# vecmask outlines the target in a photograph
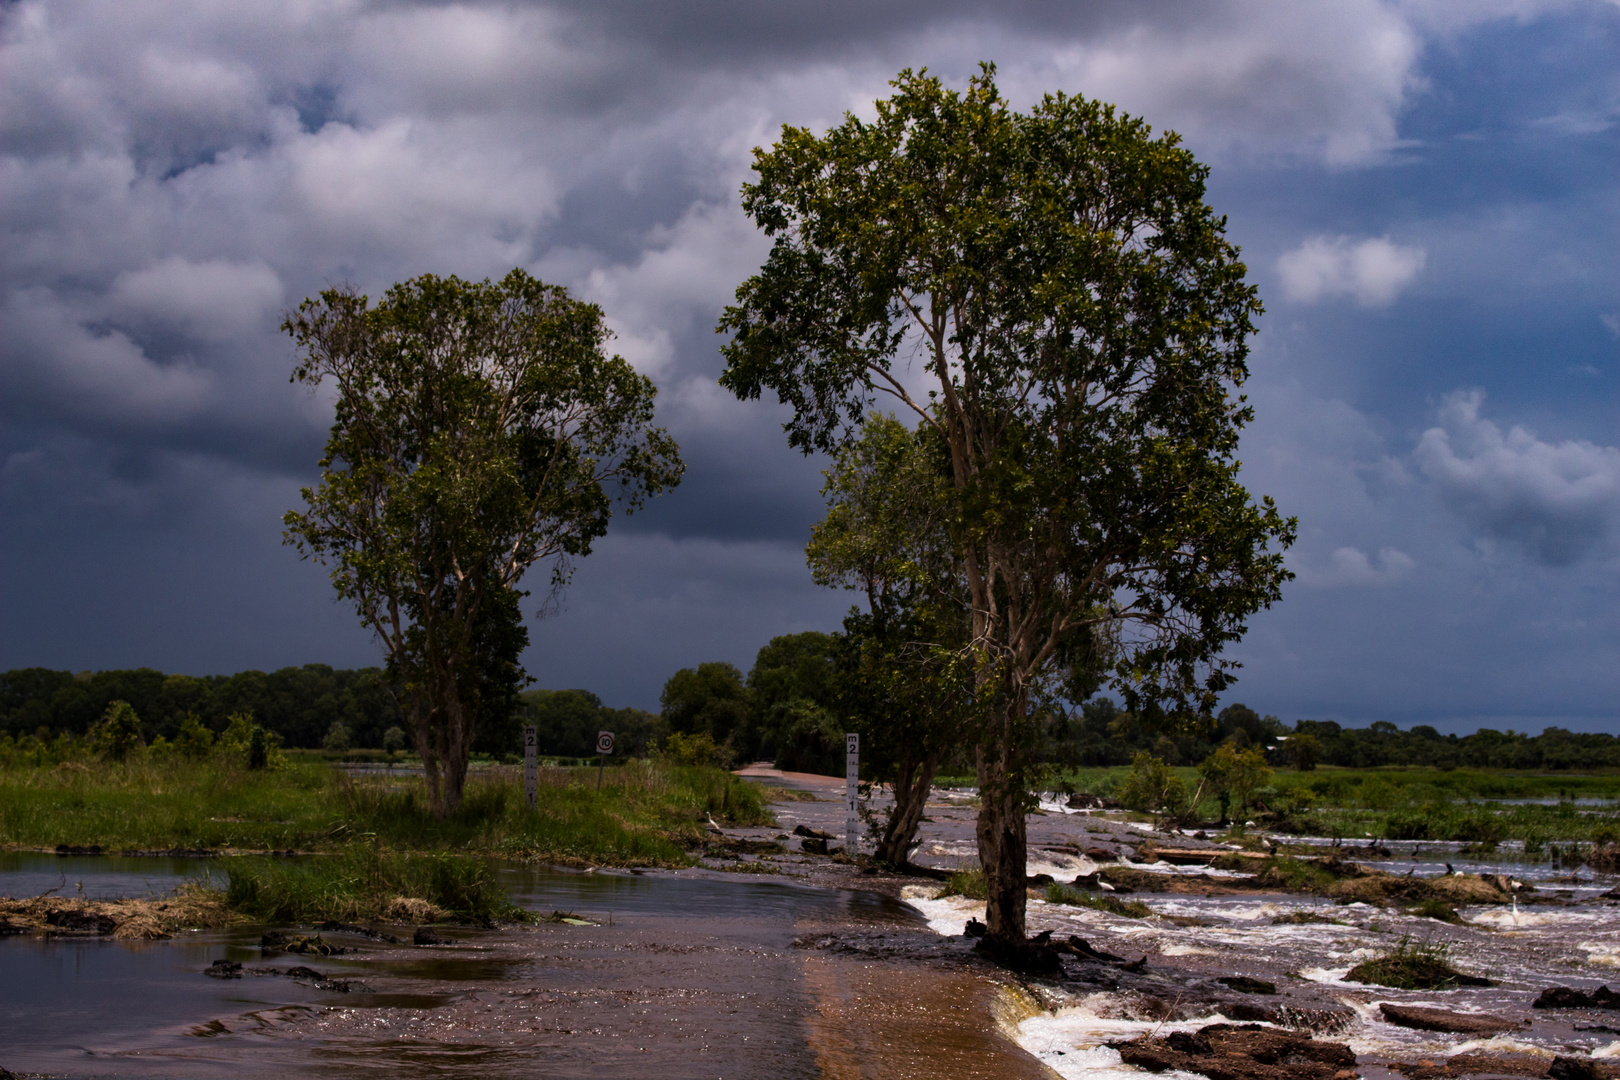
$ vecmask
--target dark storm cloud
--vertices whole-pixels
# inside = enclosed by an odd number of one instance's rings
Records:
[[[312,660],[355,664],[376,654],[347,611],[331,603],[322,573],[279,546],[279,516],[311,480],[330,414],[326,399],[287,384],[292,348],[276,326],[287,305],[344,280],[373,294],[424,271],[482,278],[520,265],[603,306],[621,352],[660,385],[660,412],[690,464],[684,486],[626,521],[581,565],[561,615],[537,624],[528,666],[544,685],[592,686],[614,703],[651,705],[671,667],[719,657],[744,665],[770,634],[835,626],[850,599],[810,585],[801,548],[820,507],[818,462],[787,450],[773,402],[739,403],[719,388],[714,318],[768,249],[736,204],[754,146],[770,143],[784,122],[817,127],[870,108],[899,68],[927,66],[956,86],[994,59],[1003,91],[1021,107],[1053,88],[1101,97],[1180,133],[1216,170],[1217,198],[1273,306],[1257,343],[1254,395],[1261,418],[1245,443],[1245,476],[1303,519],[1296,590],[1248,641],[1245,693],[1376,716],[1400,693],[1436,715],[1446,697],[1423,689],[1425,642],[1444,639],[1451,655],[1587,656],[1566,635],[1615,636],[1556,562],[1595,571],[1614,544],[1612,505],[1535,456],[1481,451],[1480,428],[1445,419],[1415,459],[1409,452],[1443,393],[1512,384],[1522,366],[1512,343],[1541,336],[1546,302],[1595,329],[1608,353],[1565,349],[1559,362],[1612,378],[1612,343],[1598,317],[1615,311],[1612,202],[1592,163],[1611,159],[1615,93],[1603,46],[1620,24],[1611,4],[1349,0],[1339,5],[931,2],[790,4],[761,2],[239,5],[119,2],[15,3],[0,8],[0,529],[5,546],[0,661],[81,668],[147,663],[196,672]],[[1455,544],[1457,523],[1534,563],[1536,588],[1512,601],[1537,615],[1541,645],[1480,643],[1506,592],[1471,608],[1482,554]],[[1581,428],[1577,397],[1544,391],[1540,447],[1603,464],[1613,436]],[[1401,618],[1363,642],[1370,610],[1473,612],[1453,629]],[[1568,701],[1612,700],[1612,679],[1569,660]],[[1526,662],[1494,663],[1499,690],[1518,703]],[[1455,348],[1459,326],[1489,326],[1496,352]],[[1542,53],[1573,58],[1553,74],[1517,46],[1530,33]],[[1504,62],[1518,65],[1511,92],[1490,81]],[[1389,692],[1356,676],[1383,663]],[[1340,673],[1320,657],[1352,654],[1356,667]]]

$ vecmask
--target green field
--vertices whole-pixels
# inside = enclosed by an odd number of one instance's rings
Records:
[[[605,770],[600,792],[594,768],[542,768],[537,810],[524,805],[520,767],[495,766],[471,774],[462,808],[442,820],[429,814],[423,779],[404,775],[351,776],[323,762],[287,757],[274,769],[249,770],[233,762],[148,753],[121,763],[76,759],[50,764],[0,761],[0,846],[23,849],[98,845],[109,851],[186,849],[331,852],[359,842],[399,851],[436,852],[607,865],[689,865],[703,838],[705,817],[734,824],[762,824],[771,821],[760,788],[718,769],[634,761]]]
[[[1521,772],[1515,771],[1415,768],[1348,769],[1324,766],[1310,771],[1278,770],[1259,794],[1260,809],[1248,816],[1264,827],[1297,835],[1383,839],[1399,841],[1452,840],[1486,844],[1520,840],[1533,852],[1550,843],[1605,843],[1620,838],[1620,773]],[[1130,773],[1129,767],[1070,770],[1053,785],[1109,797],[1119,792]],[[1195,767],[1173,769],[1190,791],[1197,788],[1200,777]],[[1198,808],[1203,817],[1213,822],[1220,812],[1215,800],[1205,799]],[[1550,805],[1521,804],[1518,800],[1554,800]]]

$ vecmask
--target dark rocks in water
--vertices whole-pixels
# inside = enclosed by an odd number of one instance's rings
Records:
[[[1264,995],[1277,995],[1277,990],[1275,984],[1264,980],[1247,976],[1221,976],[1217,981],[1241,993]]]
[[[829,854],[828,840],[822,838],[814,837],[805,837],[801,842],[801,849],[804,853],[825,855]]]
[[[188,858],[219,858],[220,852],[214,849],[186,848],[175,847],[166,849],[126,849],[118,853],[125,856],[152,857]]]
[[[325,942],[318,933],[310,936],[298,935],[291,935],[278,931],[268,931],[262,936],[260,946],[264,952],[284,952],[296,954],[330,956],[343,954],[352,950]]]
[[[1537,1009],[1591,1009],[1620,1010],[1620,994],[1613,993],[1606,985],[1589,992],[1567,987],[1554,987],[1545,989],[1531,1005]]]
[[[963,932],[964,936],[976,938],[983,938],[987,932],[988,928],[986,924],[975,918],[971,918],[966,922]]]
[[[1088,793],[1074,793],[1067,798],[1067,806],[1071,809],[1106,809],[1117,808],[1121,805],[1117,800]]]
[[[208,976],[221,979],[238,979],[243,977],[243,965],[239,962],[221,958],[214,961],[203,973]]]
[[[794,830],[794,835],[807,838],[818,839],[824,841],[837,839],[835,834],[822,830],[813,828],[800,823]]]
[[[1118,861],[1119,856],[1117,850],[1094,846],[1085,849],[1083,853],[1089,858],[1096,862],[1109,862]]]
[[[1552,1080],[1605,1080],[1614,1074],[1615,1070],[1613,1066],[1601,1069],[1595,1062],[1588,1058],[1576,1058],[1558,1055],[1545,1074]]]
[[[1381,1003],[1380,1009],[1385,1019],[1390,1023],[1417,1030],[1465,1034],[1493,1034],[1521,1027],[1523,1022],[1495,1015],[1460,1013],[1441,1009]]]
[[[14,922],[8,918],[0,917],[0,937],[18,935],[29,932],[32,928],[25,924]]]
[[[1199,1074],[1215,1080],[1351,1080],[1357,1075],[1355,1053],[1344,1043],[1322,1041],[1254,1025],[1215,1024],[1193,1033],[1174,1033],[1164,1039],[1145,1036],[1131,1041],[1111,1044],[1125,1063],[1154,1073],[1175,1070]]]
[[[448,943],[436,934],[430,926],[420,926],[415,929],[412,944],[419,946],[434,946]]]
[[[1493,1054],[1468,1052],[1437,1060],[1426,1060],[1419,1062],[1391,1062],[1388,1067],[1412,1080],[1441,1080],[1445,1078],[1479,1076],[1502,1077],[1544,1077],[1550,1080],[1614,1080],[1620,1076],[1620,1065],[1596,1062],[1589,1058],[1557,1057],[1549,1064],[1545,1058],[1524,1054]]]
[[[104,850],[103,845],[80,845],[58,844],[55,849],[55,853],[60,856],[97,856],[103,854]]]
[[[986,935],[980,938],[972,951],[1001,967],[1021,974],[1032,975],[1055,974],[1062,970],[1061,959],[1058,951],[1051,946],[1028,941],[1007,941]]]
[[[1027,875],[1025,880],[1026,888],[1037,888],[1044,887],[1055,884],[1055,879],[1051,874],[1045,873],[1031,875]]]
[[[1358,1017],[1351,1009],[1303,1008],[1285,1004],[1277,1005],[1248,1001],[1237,1001],[1221,1005],[1218,1010],[1222,1015],[1244,1023],[1261,1023],[1319,1034],[1334,1034],[1351,1027]]]
[[[1110,892],[1118,894],[1131,894],[1134,890],[1121,884],[1105,880],[1106,871],[1098,871],[1088,875],[1079,875],[1070,883],[1070,887],[1093,892]]]
[[[1113,963],[1124,963],[1124,958],[1119,956],[1096,949],[1080,937],[1071,935],[1066,942],[1055,947],[1062,951],[1066,951],[1081,958],[1100,962]]]
[[[326,920],[316,925],[315,929],[321,933],[334,932],[341,932],[357,934],[375,940],[379,940],[396,944],[402,943],[402,939],[391,933],[376,930],[372,928],[356,924],[344,923],[331,920]]]
[[[1142,957],[1135,961],[1126,962],[1121,964],[1121,970],[1136,973],[1140,973],[1146,969],[1147,957],[1145,953]]]
[[[44,920],[47,926],[60,933],[104,935],[113,933],[118,921],[108,915],[70,908],[58,908],[47,913]]]

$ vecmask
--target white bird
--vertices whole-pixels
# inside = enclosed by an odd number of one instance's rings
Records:
[[[723,830],[714,820],[711,813],[707,817],[707,827],[710,832],[717,835],[723,835]]]

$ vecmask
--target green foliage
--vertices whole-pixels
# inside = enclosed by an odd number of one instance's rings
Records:
[[[713,766],[719,768],[729,768],[731,764],[731,753],[724,744],[717,745],[710,734],[706,731],[693,734],[674,732],[667,736],[656,754],[660,759],[679,766]]]
[[[1132,919],[1147,918],[1153,914],[1151,909],[1143,902],[1131,900],[1122,900],[1106,894],[1096,894],[1070,888],[1054,882],[1045,889],[1044,897],[1048,903],[1085,907]]]
[[[1284,749],[1284,755],[1293,768],[1299,771],[1310,771],[1315,769],[1322,756],[1322,745],[1320,739],[1310,732],[1302,732],[1288,737]]]
[[[1120,801],[1128,808],[1176,818],[1189,809],[1189,797],[1185,784],[1168,768],[1163,760],[1145,753],[1137,754],[1130,774],[1119,793]]]
[[[665,682],[660,699],[663,718],[673,734],[707,734],[716,744],[724,744],[740,730],[746,730],[752,722],[752,703],[741,672],[734,665],[724,662],[704,662],[693,668],[680,669]]]
[[[351,748],[351,736],[348,727],[340,721],[336,721],[328,731],[322,742],[323,749],[333,752],[344,752]]]
[[[596,769],[541,769],[537,812],[525,806],[521,767],[499,767],[476,772],[460,810],[435,818],[421,777],[404,776],[351,777],[318,761],[283,760],[279,768],[249,771],[243,754],[226,752],[202,759],[149,753],[117,765],[87,756],[85,766],[59,770],[52,759],[40,764],[0,738],[0,834],[10,843],[33,847],[98,844],[110,849],[191,849],[332,851],[359,840],[395,850],[438,851],[609,865],[687,865],[706,837],[705,816],[733,825],[771,825],[772,817],[757,786],[712,766],[681,767],[638,760],[607,769],[601,791],[596,790]]]
[[[1262,750],[1256,746],[1240,750],[1230,743],[1225,743],[1199,766],[1199,771],[1212,793],[1231,795],[1240,814],[1247,811],[1256,791],[1270,781],[1273,775]]]
[[[338,854],[295,859],[237,858],[224,860],[220,868],[230,879],[225,898],[231,909],[261,921],[288,924],[308,924],[328,920],[352,922],[362,920],[427,921],[447,917],[469,922],[526,921],[530,915],[510,902],[496,883],[488,860],[442,853],[428,855],[384,850],[368,843],[346,845]],[[429,912],[420,902],[438,910]]]
[[[383,733],[382,748],[391,755],[402,751],[407,746],[407,736],[403,729],[396,725],[390,727]]]
[[[775,763],[779,769],[825,775],[842,775],[845,770],[845,744],[843,727],[832,713],[810,701],[795,699],[775,706],[771,718],[778,731]]]
[[[938,897],[960,896],[971,899],[983,900],[987,899],[987,888],[983,869],[976,868],[952,873]]]
[[[1491,985],[1490,981],[1462,974],[1451,965],[1451,943],[1430,941],[1415,944],[1409,936],[1403,935],[1392,950],[1383,956],[1364,961],[1349,970],[1345,978],[1353,981],[1407,990],[1448,990],[1464,985]]]
[[[252,770],[284,767],[285,759],[281,753],[279,737],[258,724],[251,713],[237,713],[228,718],[228,727],[220,735],[216,743],[216,752],[227,760]]]
[[[424,275],[391,287],[376,306],[350,287],[330,289],[304,303],[283,323],[302,357],[292,377],[310,386],[335,383],[337,415],[326,446],[321,484],[303,492],[307,511],[287,513],[285,540],[331,568],[334,587],[382,642],[412,721],[435,812],[444,814],[459,804],[472,745],[480,723],[509,724],[522,675],[516,659],[528,640],[519,605],[520,583],[532,565],[547,565],[553,592],[567,583],[570,565],[605,534],[616,499],[630,513],[646,498],[678,483],[682,469],[673,440],[651,424],[655,391],[652,382],[603,350],[609,336],[600,310],[515,269],[498,284]]]
[[[188,757],[195,758],[207,757],[212,751],[215,739],[214,732],[204,725],[196,714],[188,712],[183,719],[172,745],[176,751]]]
[[[123,761],[144,748],[145,744],[142,738],[140,721],[130,703],[121,700],[112,702],[108,707],[101,721],[90,731],[90,740],[100,755],[110,761]]]
[[[595,694],[584,690],[531,690],[521,696],[521,722],[535,724],[541,755],[584,758],[594,754],[597,735],[603,730],[615,733],[615,757],[646,757],[669,730],[661,716],[633,708],[613,709],[605,706]],[[504,752],[515,752],[516,742],[501,748]]]

